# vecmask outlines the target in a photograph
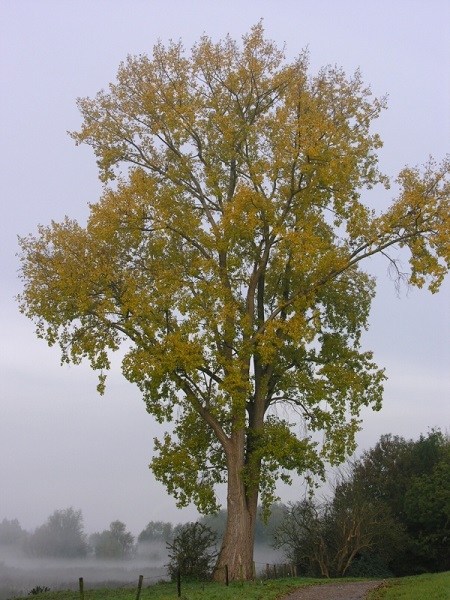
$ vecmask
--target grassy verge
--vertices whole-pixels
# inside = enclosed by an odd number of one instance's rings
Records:
[[[428,574],[412,577],[406,577],[397,579],[389,580],[384,587],[369,595],[369,600],[450,600],[450,571],[444,573]]]

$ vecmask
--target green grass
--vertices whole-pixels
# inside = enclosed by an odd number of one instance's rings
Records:
[[[287,578],[260,582],[230,583],[228,588],[224,584],[214,583],[182,583],[181,600],[275,600],[283,597],[299,587],[328,582],[330,581],[306,578]],[[135,600],[137,588],[119,589],[97,589],[89,590],[85,581],[84,600]],[[161,583],[146,587],[145,581],[141,592],[140,600],[178,600],[176,583]],[[80,600],[80,591],[58,591],[42,593],[35,596],[25,596],[26,600],[33,598],[40,600]]]
[[[450,571],[445,573],[428,574],[412,577],[406,577],[397,579],[389,580],[383,588],[372,593],[369,597],[370,600],[450,600]]]
[[[299,587],[331,582],[324,580],[305,578],[290,578],[257,582],[231,583],[228,588],[224,584],[214,583],[182,583],[181,600],[278,600]],[[450,572],[432,574],[388,580],[384,586],[369,595],[369,600],[450,600]],[[141,592],[140,600],[178,600],[176,583],[163,583],[152,585],[147,585],[144,579],[144,586]],[[118,589],[85,589],[84,600],[136,600],[136,588]],[[37,598],[41,600],[80,600],[80,591],[58,591],[39,594]],[[17,598],[14,600],[29,600],[37,596],[27,596],[21,599]],[[332,581],[353,581],[351,579]]]

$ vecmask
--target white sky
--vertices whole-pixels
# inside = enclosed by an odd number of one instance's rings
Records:
[[[106,529],[111,521],[119,518],[137,535],[150,520],[184,521],[196,518],[195,509],[178,510],[148,469],[155,434],[162,431],[148,415],[136,389],[122,379],[118,368],[110,377],[105,398],[96,393],[96,376],[86,367],[59,367],[59,353],[34,337],[33,324],[19,314],[14,297],[19,291],[16,236],[36,231],[36,224],[62,220],[65,214],[83,221],[87,214],[87,203],[97,200],[101,190],[93,154],[88,147],[76,147],[65,131],[78,129],[82,122],[74,102],[77,96],[91,96],[114,80],[118,65],[129,54],[150,53],[156,40],[182,39],[188,49],[204,32],[217,40],[229,33],[237,39],[262,17],[267,36],[286,46],[290,59],[309,46],[312,72],[329,63],[343,66],[349,74],[359,67],[376,96],[389,94],[389,107],[376,124],[386,145],[380,154],[383,171],[394,177],[404,165],[423,164],[431,153],[439,161],[450,149],[450,5],[448,0],[321,1],[289,0],[265,1],[149,0],[0,0],[0,178],[1,208],[0,263],[2,282],[0,289],[0,518],[18,518],[24,528],[32,529],[44,522],[54,509],[82,508],[87,532]],[[371,328],[364,341],[389,376],[381,413],[364,412],[364,427],[358,438],[361,449],[373,446],[381,434],[388,432],[414,438],[436,426],[448,431],[450,423],[450,286],[448,280],[438,296],[415,289],[398,297],[382,263],[375,260],[370,268],[379,275],[378,293],[371,315]],[[282,501],[295,500],[303,491],[298,482],[291,489],[282,488]],[[372,196],[378,207],[388,202],[391,195],[381,191]]]

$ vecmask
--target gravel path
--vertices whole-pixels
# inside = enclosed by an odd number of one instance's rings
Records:
[[[282,600],[364,600],[369,592],[380,586],[384,582],[380,581],[372,581],[368,582],[353,582],[321,584],[299,589],[287,596]]]

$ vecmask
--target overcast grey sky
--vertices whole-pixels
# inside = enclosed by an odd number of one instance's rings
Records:
[[[304,0],[165,0],[0,0],[0,78],[1,259],[0,316],[1,347],[0,364],[0,518],[17,518],[26,530],[40,525],[55,508],[82,508],[87,532],[106,529],[113,519],[123,520],[136,535],[151,520],[185,521],[196,517],[195,509],[178,510],[148,469],[155,435],[162,431],[147,413],[137,391],[121,377],[119,367],[110,376],[105,397],[96,393],[96,376],[86,367],[59,367],[59,353],[34,337],[33,324],[19,314],[14,297],[20,290],[16,236],[34,232],[38,223],[61,220],[66,214],[83,221],[87,214],[87,203],[97,201],[101,190],[93,154],[88,147],[76,147],[65,131],[79,128],[81,121],[75,103],[76,96],[91,96],[114,80],[118,65],[129,54],[150,53],[157,40],[182,39],[188,49],[204,32],[217,40],[229,33],[237,39],[263,17],[267,36],[286,46],[288,59],[309,46],[312,73],[325,64],[338,64],[351,74],[358,66],[376,96],[389,94],[389,108],[376,123],[386,147],[380,152],[381,166],[393,178],[404,165],[423,164],[431,153],[439,161],[450,149],[450,5],[448,0],[380,0],[373,2],[350,0],[312,2]],[[435,426],[447,431],[450,425],[450,285],[448,280],[438,296],[416,289],[398,296],[382,262],[375,261],[369,266],[379,277],[378,291],[371,315],[371,328],[365,339],[365,348],[374,350],[378,365],[386,367],[389,378],[381,413],[365,412],[363,429],[358,438],[360,450],[374,445],[381,434],[388,432],[414,438]],[[283,501],[295,499],[303,492],[298,482],[290,489],[280,487]],[[381,190],[370,198],[380,206],[388,204],[391,194]]]

